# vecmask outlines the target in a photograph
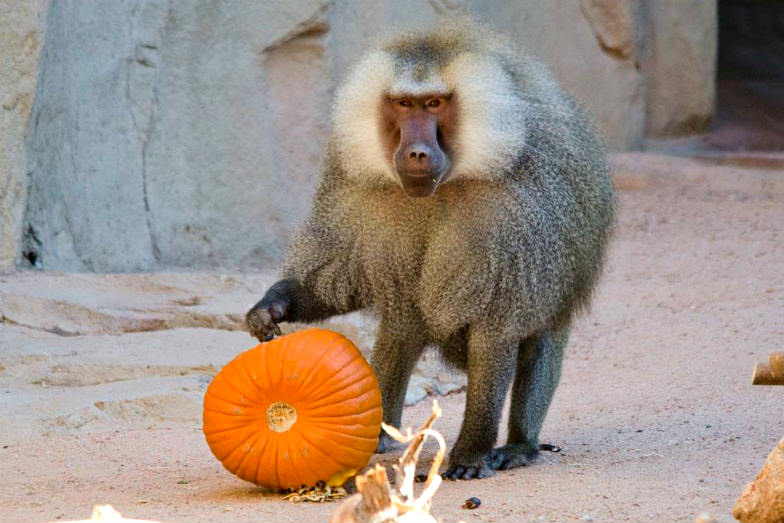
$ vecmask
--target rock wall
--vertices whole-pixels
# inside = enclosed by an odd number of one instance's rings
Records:
[[[398,29],[424,27],[443,14],[464,9],[528,47],[551,65],[557,78],[590,110],[611,148],[628,149],[639,146],[646,133],[678,132],[692,125],[696,113],[707,119],[712,108],[712,65],[695,69],[694,62],[709,58],[715,43],[715,0],[645,3],[638,0],[500,0],[307,1],[295,0],[215,2],[209,1],[134,0],[102,3],[60,0],[49,7],[33,110],[24,145],[21,139],[26,119],[5,143],[14,154],[16,193],[5,189],[1,211],[17,217],[6,234],[2,271],[16,263],[66,271],[128,272],[177,267],[259,268],[279,261],[293,229],[307,214],[328,129],[332,93],[348,67],[375,40]],[[705,84],[708,94],[687,94]],[[13,47],[0,51],[0,58],[14,55]],[[671,73],[683,67],[691,68],[689,75]],[[653,83],[651,74],[668,76]],[[23,224],[21,207],[27,201]]]
[[[166,0],[96,3],[66,0],[53,3],[48,20],[48,33],[41,60],[42,71],[28,144],[32,178],[27,213],[31,241],[44,268],[77,271],[141,271],[163,266],[213,266],[271,262],[279,256],[292,225],[303,217],[314,183],[318,155],[325,139],[324,110],[329,104],[323,84],[323,5],[306,0],[278,2],[170,2]]]
[[[645,37],[644,69],[647,80],[646,120],[645,131],[649,137],[661,137],[687,135],[706,130],[714,113],[718,26],[716,0],[656,0],[644,3],[646,23],[644,28],[647,32]]]
[[[38,63],[43,37],[43,20],[48,0],[5,0],[0,8],[0,86],[0,273],[12,269],[18,259],[23,217],[27,193],[27,181],[23,143],[33,103],[38,70]]]

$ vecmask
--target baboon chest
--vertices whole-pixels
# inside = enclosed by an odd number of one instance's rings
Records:
[[[413,209],[408,206],[395,206],[387,202],[380,202],[370,214],[366,214],[364,225],[358,239],[362,268],[374,302],[380,305],[403,301],[415,303],[418,295],[423,264],[434,235],[432,230],[439,225],[429,205],[422,205]]]

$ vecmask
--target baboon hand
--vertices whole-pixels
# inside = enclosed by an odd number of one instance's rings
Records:
[[[278,297],[269,300],[266,296],[248,311],[246,318],[246,324],[251,335],[261,341],[269,341],[276,335],[282,334],[277,322],[284,320],[289,307],[289,301],[285,299]]]

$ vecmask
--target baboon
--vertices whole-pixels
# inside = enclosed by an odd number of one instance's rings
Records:
[[[371,307],[381,317],[371,363],[381,386],[385,422],[399,427],[405,393],[412,370],[426,346],[437,346],[444,360],[468,373],[465,413],[459,436],[451,451],[444,476],[451,479],[479,478],[529,463],[539,451],[538,435],[560,376],[562,359],[573,316],[587,305],[600,271],[614,215],[614,195],[603,148],[579,106],[562,90],[544,65],[500,36],[473,24],[445,22],[431,31],[401,36],[365,55],[337,92],[330,142],[310,217],[290,246],[282,277],[246,315],[249,333],[263,341],[280,332],[277,323],[287,321],[307,322]],[[495,449],[501,412],[510,384],[512,388],[507,444]],[[378,452],[388,449],[392,441],[382,433]]]

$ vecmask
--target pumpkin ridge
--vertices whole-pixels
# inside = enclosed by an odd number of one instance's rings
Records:
[[[337,464],[342,470],[346,469],[353,468],[351,465],[347,465],[338,460],[332,456],[320,450],[319,451],[320,453],[331,461]],[[301,431],[299,434],[303,440],[305,440],[312,448],[318,448],[313,445],[312,441],[307,438]],[[344,447],[341,443],[340,447]]]
[[[284,376],[286,368],[286,362],[289,360],[284,360],[279,367],[279,374],[277,383],[281,385],[285,383]],[[283,346],[285,347],[281,347],[281,352],[288,352],[287,347]],[[281,401],[280,399],[276,401]],[[295,414],[296,416],[296,409]]]
[[[321,437],[324,441],[328,442],[341,452],[346,455],[353,461],[357,461],[356,454],[363,454],[367,450],[342,443],[340,443],[335,440],[325,435]],[[344,466],[344,470],[351,469],[355,469],[360,468],[355,464]],[[375,450],[375,444],[372,449]]]
[[[326,349],[322,353],[314,363],[312,364],[310,369],[306,378],[302,380],[302,384],[299,388],[299,390],[306,386],[310,377],[313,373],[318,367],[322,360],[335,346],[341,339],[342,336],[334,339]],[[306,397],[302,399],[307,399],[308,395]]]
[[[263,410],[256,407],[246,409],[254,412],[251,414],[230,414],[220,410],[212,409],[204,409],[204,412],[208,412],[214,414],[225,416],[233,418],[248,418],[255,419],[259,417],[258,411]]]
[[[266,438],[264,441],[264,448],[262,449],[265,453],[275,445],[274,438]],[[258,476],[259,473],[263,473],[262,467],[267,467],[268,463],[261,459],[259,459],[259,463],[256,467],[256,475]],[[262,456],[265,454],[261,454],[258,456]],[[277,484],[280,485],[280,483]]]
[[[233,391],[241,397],[250,400],[250,398],[247,398],[246,393],[238,389],[231,381],[221,377],[221,378],[217,385],[218,388],[223,387],[227,388]],[[208,388],[208,393],[218,396],[211,392]],[[236,400],[231,400],[230,402],[236,404]],[[210,385],[216,382],[214,378]],[[224,399],[224,401],[229,401],[229,400]],[[223,399],[222,397],[218,399]],[[226,366],[223,367],[226,368]]]
[[[338,374],[344,370],[350,365],[360,358],[364,360],[364,357],[357,350],[357,353],[354,357],[339,368],[327,378],[323,378],[323,382],[315,389],[308,394],[304,399],[307,400],[311,398],[319,392],[325,387],[331,384],[332,379]],[[319,400],[323,398],[317,397],[316,400]]]
[[[253,477],[256,482],[260,481],[259,480],[259,473],[262,460],[261,459],[257,459],[256,461],[256,465]],[[268,443],[266,440],[262,442],[264,446],[260,449],[259,456],[263,455],[264,451],[265,450]]]
[[[255,353],[258,349],[258,344],[257,346],[248,351],[242,352],[236,360],[239,374],[244,378],[245,382],[250,385],[250,389],[258,395],[258,385],[256,385],[256,381],[248,374],[247,367],[244,362],[249,358],[253,358]]]
[[[212,400],[217,400],[225,403],[231,406],[236,406],[236,400],[226,399],[228,398],[223,397],[215,392],[213,387],[213,389],[208,389],[207,396]],[[213,408],[208,409],[204,409],[214,412],[220,412]]]
[[[333,435],[350,439],[368,440],[369,441],[378,439],[378,437],[373,437],[361,435],[344,433],[320,426],[317,426],[318,431],[324,433],[324,437],[328,439],[333,442],[342,446],[348,446],[344,443],[338,443],[338,440],[333,439],[330,435]]]
[[[336,447],[343,449],[346,451],[350,451],[353,453],[358,452],[362,453],[362,449],[358,449],[351,443],[342,442],[330,436],[330,434],[336,434],[331,431],[322,431],[320,427],[318,427],[320,433],[318,438],[329,442]],[[348,468],[357,468],[353,465],[349,466],[347,465]],[[352,436],[344,435],[349,438]]]
[[[245,360],[253,356],[253,353],[258,349],[258,345],[242,353],[229,364],[235,364],[232,369],[236,367],[239,373],[244,377],[244,381],[249,385],[250,393],[257,397],[259,394],[258,386],[255,381],[251,378],[246,369]],[[233,391],[240,393],[244,398],[248,395],[237,388],[237,386],[232,380],[223,380],[230,384]],[[252,398],[248,397],[249,401],[252,401]]]
[[[237,451],[241,451],[243,445],[244,445],[251,439],[255,437],[258,438],[260,433],[256,432],[247,437],[241,444],[235,447],[233,451],[231,451],[223,462],[226,463]],[[239,466],[235,467],[235,471],[240,472],[241,470],[241,465],[250,453],[248,451],[239,461]]]
[[[231,413],[224,410],[217,410],[213,408],[205,409],[204,408],[202,422],[204,428],[206,421],[207,413],[211,419],[209,425],[211,426],[215,424],[214,419],[222,419],[221,425],[230,425],[225,429],[230,429],[239,426],[247,425],[258,420],[260,416],[259,412],[261,409],[254,407],[243,410],[242,414]],[[224,431],[224,428],[219,429]]]
[[[223,430],[219,432],[215,432],[211,433],[208,442],[219,444],[223,441],[226,441],[226,433],[231,432],[250,430],[242,427],[235,428]]]
[[[306,458],[300,453],[301,445],[301,438],[290,438],[286,440],[289,453],[289,461],[293,470],[301,470],[303,467],[309,470],[313,478],[318,478],[319,476],[311,466]],[[295,485],[296,488],[302,485]],[[317,482],[317,479],[313,480]]]
[[[375,409],[370,409],[358,414],[332,416],[328,415],[316,416],[309,416],[308,419],[314,423],[321,423],[335,425],[345,425],[346,422],[340,420],[350,419],[354,419],[358,417],[364,418],[368,413]],[[351,425],[359,425],[366,426],[364,423],[354,423]]]
[[[274,441],[271,440],[272,443],[274,443],[275,449],[273,453],[274,461],[274,465],[273,470],[275,475],[276,483],[279,489],[282,485],[280,478],[279,468],[278,467],[280,456],[280,442],[279,438],[275,438]]]
[[[377,441],[378,437],[365,436],[358,434],[350,434],[339,432],[322,426],[318,426],[319,430],[324,432],[329,433],[348,438],[355,439],[361,439],[371,441]]]
[[[235,426],[218,430],[211,430],[209,435],[216,435],[231,431],[241,430],[245,428],[250,424],[247,423],[239,423]],[[256,417],[252,417],[253,421],[250,423],[254,423],[259,419]],[[218,413],[219,415],[233,417],[224,413]],[[240,417],[240,416],[232,416],[235,418]],[[248,416],[241,416],[243,417],[250,417]],[[208,411],[211,412],[215,411]]]
[[[377,430],[375,426],[369,425],[366,426],[352,425],[350,427],[353,432],[351,437],[355,437],[359,439],[366,439],[370,441],[378,442],[380,430]],[[338,430],[342,429],[342,425],[332,424],[320,424],[319,429],[326,430],[323,425],[328,425],[334,427]]]
[[[262,367],[267,378],[267,383],[271,388],[271,384],[272,384],[269,372],[269,367],[267,363],[267,352],[266,348],[268,347],[266,343],[270,343],[266,342],[260,350],[261,354],[260,363]]]
[[[330,455],[323,451],[319,448],[313,445],[313,443],[300,432],[297,433],[301,438],[304,441],[308,444],[310,449],[314,450],[329,461],[337,465],[342,470],[347,467],[338,461]]]
[[[297,457],[304,463],[307,469],[309,469],[313,476],[313,477],[317,477],[320,475],[316,472],[315,468],[314,470],[306,457],[302,455],[301,451],[301,447],[296,453]],[[304,439],[301,436],[300,437],[300,439]]]
[[[206,399],[207,397],[211,403],[225,404],[231,411],[238,406],[236,400],[237,399],[231,399],[224,397],[220,394],[221,391],[215,392],[215,388],[207,389]],[[256,410],[261,408],[256,398],[253,398],[249,406],[241,406],[245,410]],[[204,409],[212,412],[227,413],[223,411],[217,410],[213,407]],[[232,415],[236,415],[233,412]]]
[[[245,364],[245,360],[254,356],[256,352],[260,353],[259,360],[260,362],[265,351],[261,350],[260,344],[240,355],[239,364],[242,374],[255,391],[257,397],[263,396],[262,392],[257,382],[259,380],[254,380],[250,375]]]
[[[258,432],[253,435],[253,440],[251,444],[251,438],[248,438],[246,445],[249,445],[249,450],[245,454],[245,456],[241,459],[239,464],[237,468],[238,473],[242,474],[243,478],[247,476],[247,474],[244,474],[244,469],[246,461],[250,458],[262,433]]]
[[[345,392],[345,390],[363,381],[371,378],[371,375],[361,377],[353,382],[342,386],[341,388],[337,389],[326,396],[322,396],[306,406],[305,410],[313,408],[321,408],[325,406],[324,402],[337,394]],[[354,396],[344,398],[340,401],[347,401],[358,398],[367,394],[368,390],[364,389]],[[376,376],[372,376],[373,381],[377,381]]]
[[[349,427],[368,427],[376,425],[372,423],[369,424],[361,423],[358,422],[356,423],[347,424],[347,422],[340,420],[344,420],[344,418],[350,418],[354,416],[329,417],[331,416],[322,416],[318,417],[313,417],[308,419],[314,424],[321,425],[321,424],[330,425],[334,425]]]

